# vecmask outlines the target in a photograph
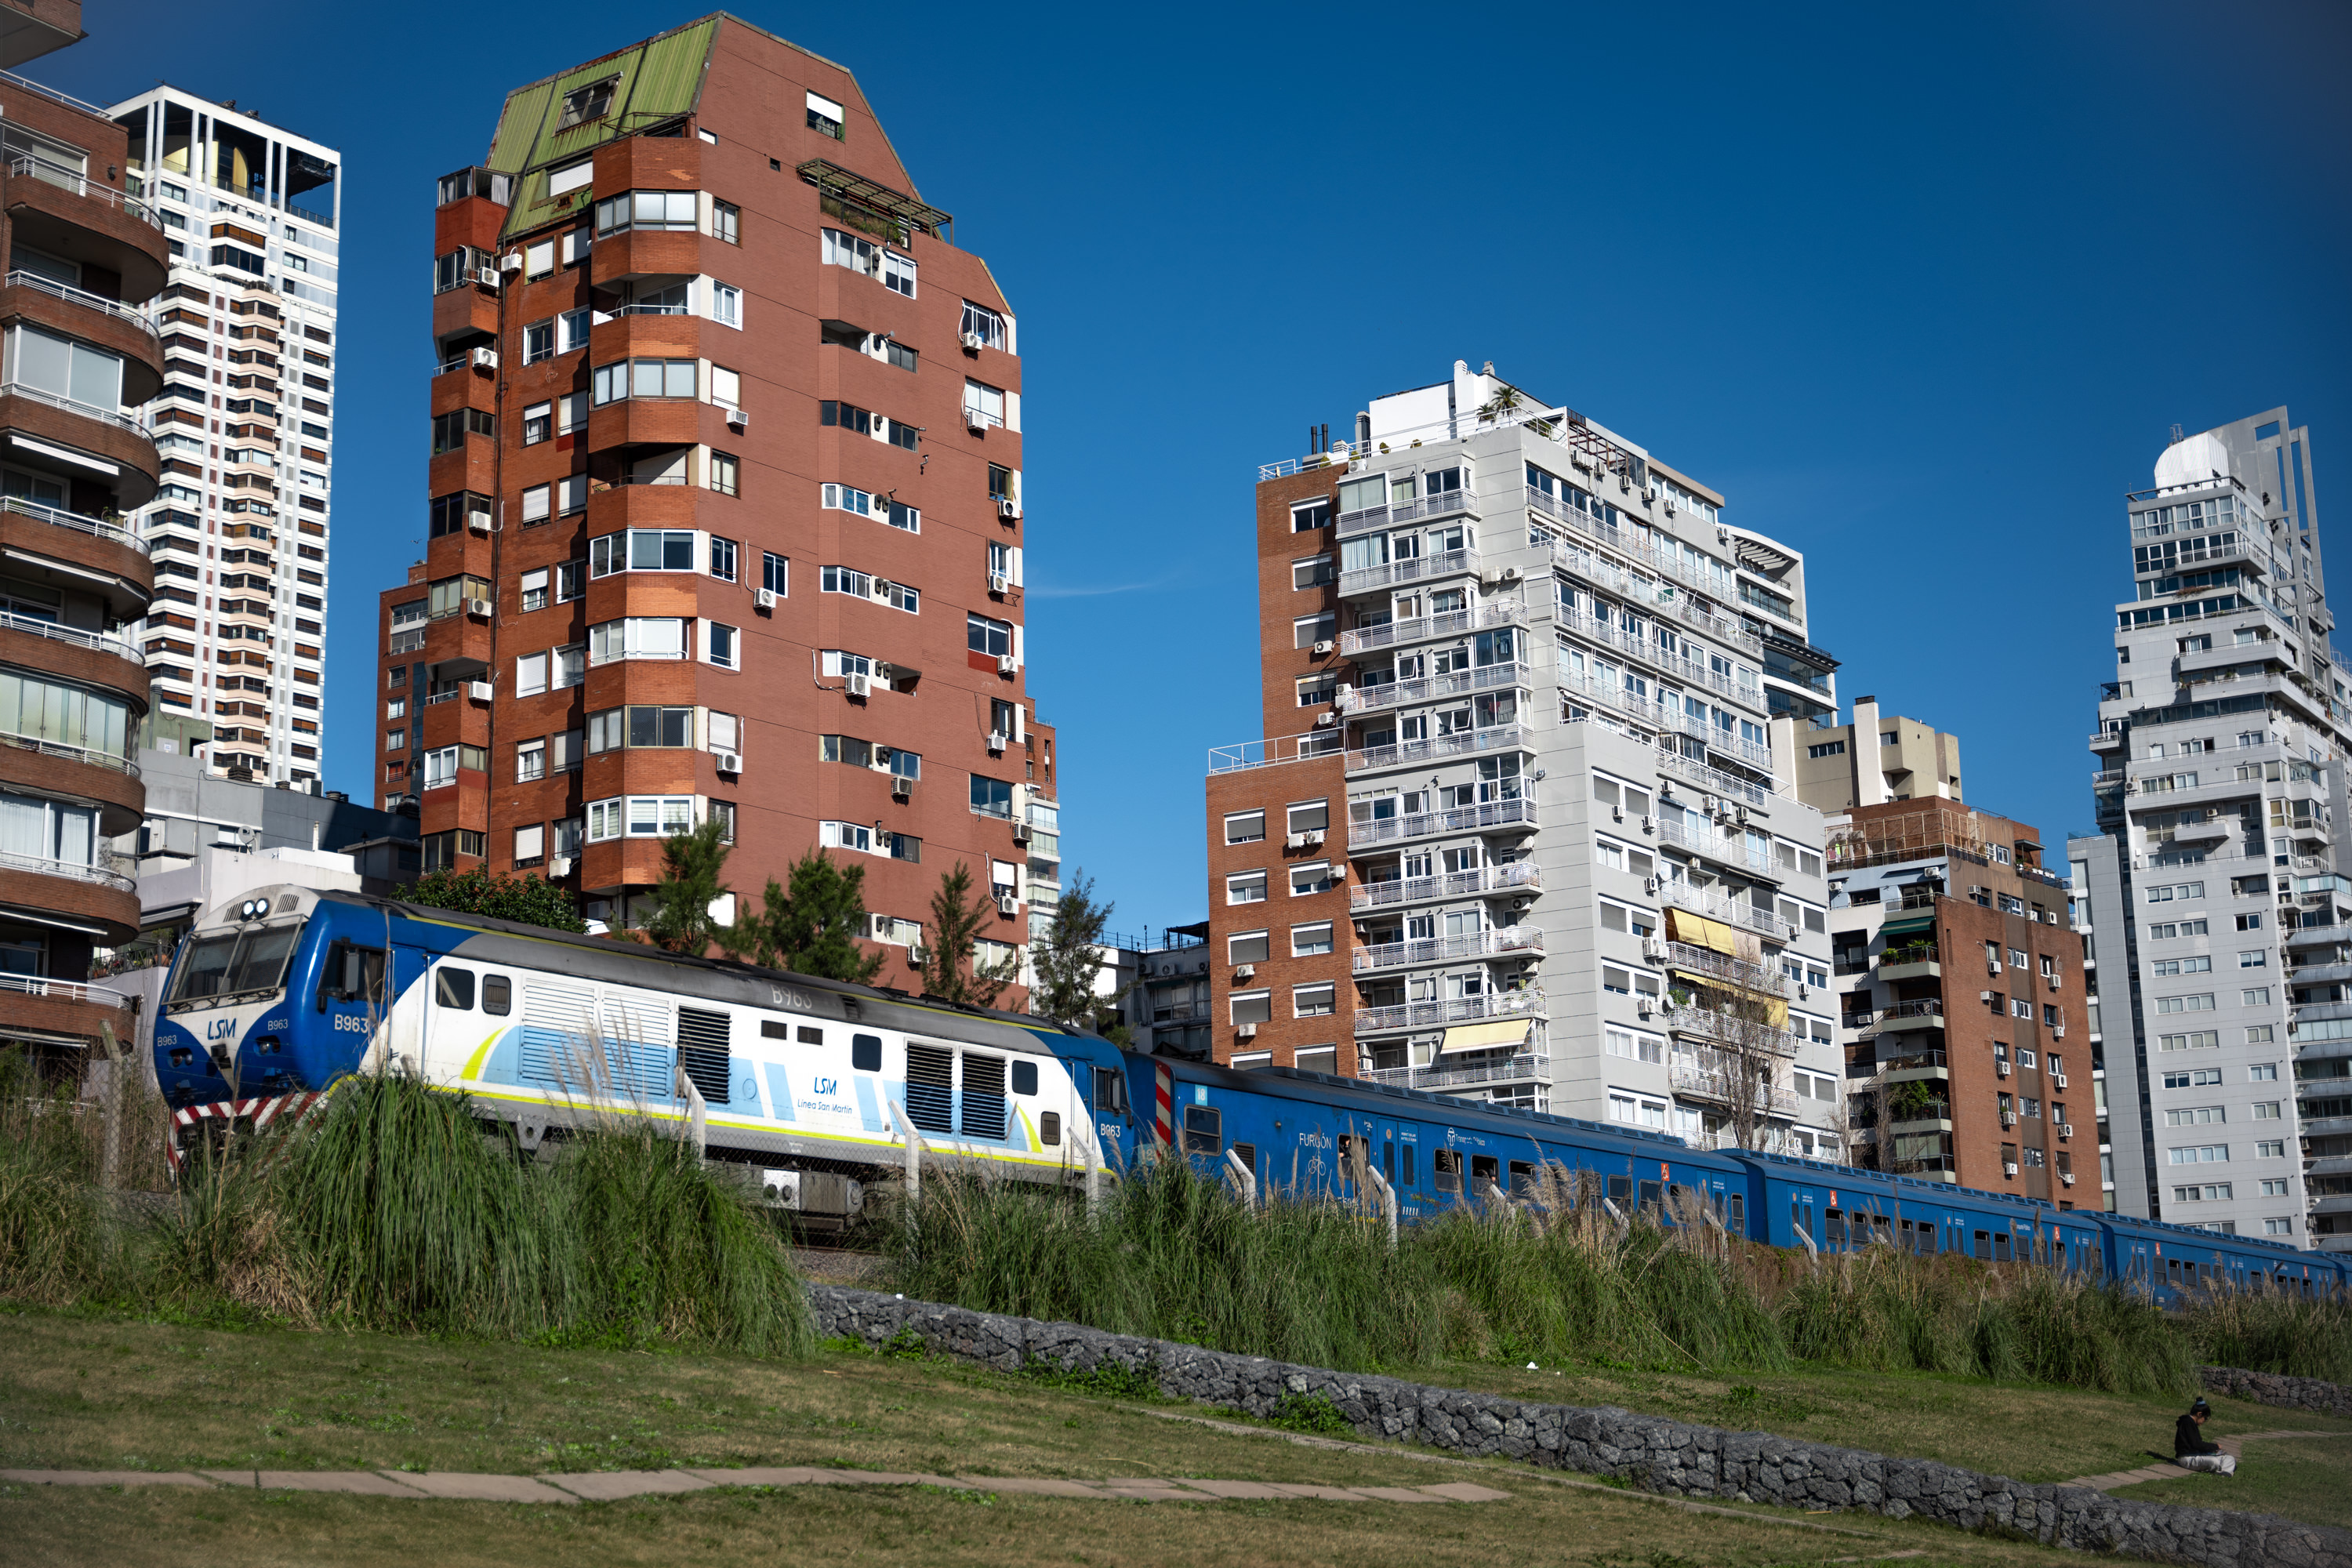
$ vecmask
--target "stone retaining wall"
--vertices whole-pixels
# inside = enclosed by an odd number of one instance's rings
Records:
[[[1531,1404],[1497,1395],[1431,1387],[1384,1377],[1345,1373],[1058,1323],[972,1311],[821,1284],[809,1289],[820,1332],[878,1345],[908,1331],[935,1352],[1012,1373],[1039,1365],[1069,1372],[1114,1367],[1153,1373],[1165,1394],[1269,1416],[1286,1394],[1324,1395],[1363,1436],[1613,1478],[1660,1494],[1927,1518],[1969,1530],[2005,1529],[2060,1546],[2228,1568],[2352,1568],[2352,1531],[2304,1525],[2273,1517],[2122,1500],[2086,1488],[2025,1484],[1931,1461],[1895,1458],[1754,1433],[1734,1433],[1617,1410]]]
[[[2199,1368],[2206,1391],[2279,1407],[2301,1409],[2352,1418],[2352,1388],[2319,1380],[2217,1367]]]

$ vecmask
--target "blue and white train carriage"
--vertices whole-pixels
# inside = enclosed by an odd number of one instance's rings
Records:
[[[908,1118],[934,1158],[1054,1183],[1083,1171],[1089,1154],[1113,1167],[1133,1156],[1117,1047],[1037,1020],[910,1000],[887,992],[349,893],[274,886],[215,912],[190,935],[173,968],[154,1039],[159,1083],[174,1106],[317,1090],[352,1070],[397,1068],[467,1095],[518,1129],[525,1146],[592,1117],[637,1117],[694,1131],[710,1157],[763,1168],[785,1202],[818,1220],[858,1212],[861,1180],[902,1163],[893,1111]]]

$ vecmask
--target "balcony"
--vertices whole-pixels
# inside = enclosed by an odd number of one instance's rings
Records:
[[[1696,1039],[1717,1041],[1739,1047],[1762,1050],[1781,1058],[1793,1058],[1803,1040],[1791,1032],[1752,1020],[1731,1016],[1712,1009],[1693,1005],[1682,1005],[1669,1010],[1666,1023],[1671,1033]]]
[[[1433,521],[1454,516],[1479,517],[1480,513],[1478,498],[1470,489],[1464,488],[1412,500],[1401,506],[1391,505],[1385,524],[1390,527]]]
[[[1789,982],[1785,975],[1765,965],[1745,962],[1715,950],[1678,942],[1663,942],[1664,961],[1672,969],[1776,998],[1787,997]]]
[[[90,865],[0,851],[0,903],[69,917],[105,928],[100,939],[110,945],[129,941],[140,930],[141,910],[133,879],[106,865]]]
[[[1875,961],[1877,979],[1890,984],[1920,979],[1941,979],[1939,951],[1931,943],[1883,952]]]
[[[1459,731],[1433,738],[1347,752],[1346,769],[1351,773],[1417,764],[1454,756],[1496,751],[1528,749],[1528,732],[1517,724],[1469,731]]]
[[[158,395],[163,381],[161,350],[155,331],[139,310],[28,271],[16,270],[0,279],[0,318],[21,320],[114,353],[122,364],[121,403],[126,405],[140,406]]]
[[[1356,1036],[1446,1026],[1457,1024],[1513,1017],[1548,1018],[1548,1013],[1541,991],[1532,988],[1471,997],[1408,1003],[1392,1005],[1358,1008],[1353,1027]]]
[[[1940,1049],[1906,1053],[1877,1061],[1864,1076],[1871,1076],[1873,1072],[1889,1084],[1911,1081],[1937,1080],[1948,1081],[1950,1075],[1948,1055]]]
[[[1662,840],[1729,866],[1778,877],[1769,847],[1755,845],[1744,837],[1733,838],[1689,826],[1685,821],[1670,816],[1656,817],[1656,836]]]
[[[1544,952],[1545,934],[1539,927],[1511,927],[1492,929],[1471,934],[1407,940],[1356,949],[1352,955],[1352,973],[1361,973],[1372,971]]]
[[[1519,861],[1500,865],[1488,865],[1474,870],[1428,877],[1360,883],[1349,889],[1350,913],[1447,900],[1513,892],[1539,893],[1542,884],[1539,868],[1533,861]]]
[[[1350,823],[1349,844],[1350,850],[1446,833],[1494,831],[1520,826],[1531,832],[1535,826],[1534,801],[1523,797],[1436,812]]]
[[[1550,1058],[1546,1054],[1524,1052],[1502,1059],[1474,1065],[1417,1067],[1369,1069],[1360,1075],[1366,1081],[1411,1089],[1442,1093],[1496,1083],[1550,1078]]]
[[[1848,1014],[1845,1020],[1848,1026],[1855,1029],[1859,1038],[1874,1038],[1885,1034],[1921,1030],[1941,1030],[1944,1026],[1944,1007],[1941,998],[1927,998],[1899,1003],[1874,1013]]]
[[[1740,1092],[1732,1072],[1724,1068],[1711,1068],[1677,1062],[1670,1068],[1670,1082],[1675,1092],[1680,1097],[1709,1100],[1727,1105],[1732,1104]],[[1794,1117],[1799,1102],[1793,1091],[1759,1083],[1752,1088],[1754,1108],[1768,1114]]]
[[[1670,880],[1664,884],[1659,894],[1666,903],[1783,942],[1794,939],[1794,928],[1769,911],[1759,910],[1748,901],[1715,896],[1687,882]]]
[[[394,658],[423,652],[425,645],[426,632],[424,626],[415,626],[393,632],[388,641],[387,653]]]
[[[12,1026],[36,1036],[78,1037],[96,1043],[101,1024],[110,1025],[119,1041],[130,1044],[131,997],[108,987],[85,983],[13,974],[0,974],[0,1004],[8,1012]]]
[[[1339,640],[1339,652],[1351,657],[1384,648],[1467,634],[1477,630],[1522,624],[1529,617],[1523,605],[1515,600],[1465,610],[1361,627],[1342,633]]]
[[[1372,591],[1382,587],[1476,572],[1479,552],[1473,547],[1343,572],[1338,581],[1338,594],[1344,596]]]
[[[1501,688],[1524,688],[1532,684],[1532,667],[1517,662],[1486,665],[1444,674],[1359,688],[1350,694],[1351,700],[1342,706],[1349,712],[1368,711]]]
[[[19,154],[9,161],[0,199],[10,217],[15,239],[30,247],[117,274],[125,300],[148,300],[163,287],[168,266],[166,242],[153,209],[111,185],[37,157]]]

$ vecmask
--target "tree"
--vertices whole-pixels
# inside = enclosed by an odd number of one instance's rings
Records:
[[[426,874],[405,891],[406,901],[423,906],[479,915],[574,933],[587,930],[572,895],[538,876],[495,873],[484,866],[463,869],[444,869]]]
[[[1104,963],[1100,948],[1115,904],[1093,900],[1093,881],[1074,868],[1045,939],[1031,945],[1036,985],[1030,997],[1031,1013],[1069,1026],[1083,1026],[1094,1021],[1104,1004],[1095,991]]]
[[[729,822],[715,813],[691,829],[669,836],[663,842],[663,875],[652,893],[653,911],[643,926],[651,942],[669,952],[700,956],[722,931],[709,910],[731,891],[719,879],[731,847]]]
[[[855,984],[870,984],[885,963],[882,954],[868,955],[857,943],[867,924],[862,892],[864,866],[838,867],[822,847],[795,861],[789,872],[789,891],[772,878],[766,882],[759,912],[743,916],[732,928],[716,934],[723,952],[761,965]]]
[[[1725,1108],[1718,1129],[1742,1149],[1758,1149],[1774,1114],[1780,1060],[1791,1053],[1785,1005],[1773,999],[1781,983],[1763,963],[1759,942],[1742,933],[1736,955],[1704,950],[1687,964],[1679,965],[1685,983],[1676,986],[1673,996],[1678,1007],[1696,1007],[1706,1043],[1697,1051],[1689,1090],[1717,1101]]]
[[[972,879],[968,866],[960,860],[943,878],[931,900],[932,921],[926,926],[927,951],[923,972],[926,993],[954,1005],[992,1007],[1004,986],[1014,978],[1009,964],[992,970],[981,967],[976,959],[976,945],[982,931],[992,928],[997,914],[992,900],[983,893],[967,906],[965,900],[972,892]]]

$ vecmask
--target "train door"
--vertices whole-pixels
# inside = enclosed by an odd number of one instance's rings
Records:
[[[322,1026],[339,1047],[349,1047],[335,1053],[339,1058],[348,1056],[348,1065],[355,1066],[386,1014],[390,999],[386,977],[386,948],[343,939],[331,942],[322,961],[315,1005]]]
[[[1822,1235],[1814,1213],[1814,1195],[1810,1190],[1791,1189],[1790,1199],[1790,1221],[1792,1243],[1799,1245],[1810,1244],[1817,1249],[1822,1244]]]

